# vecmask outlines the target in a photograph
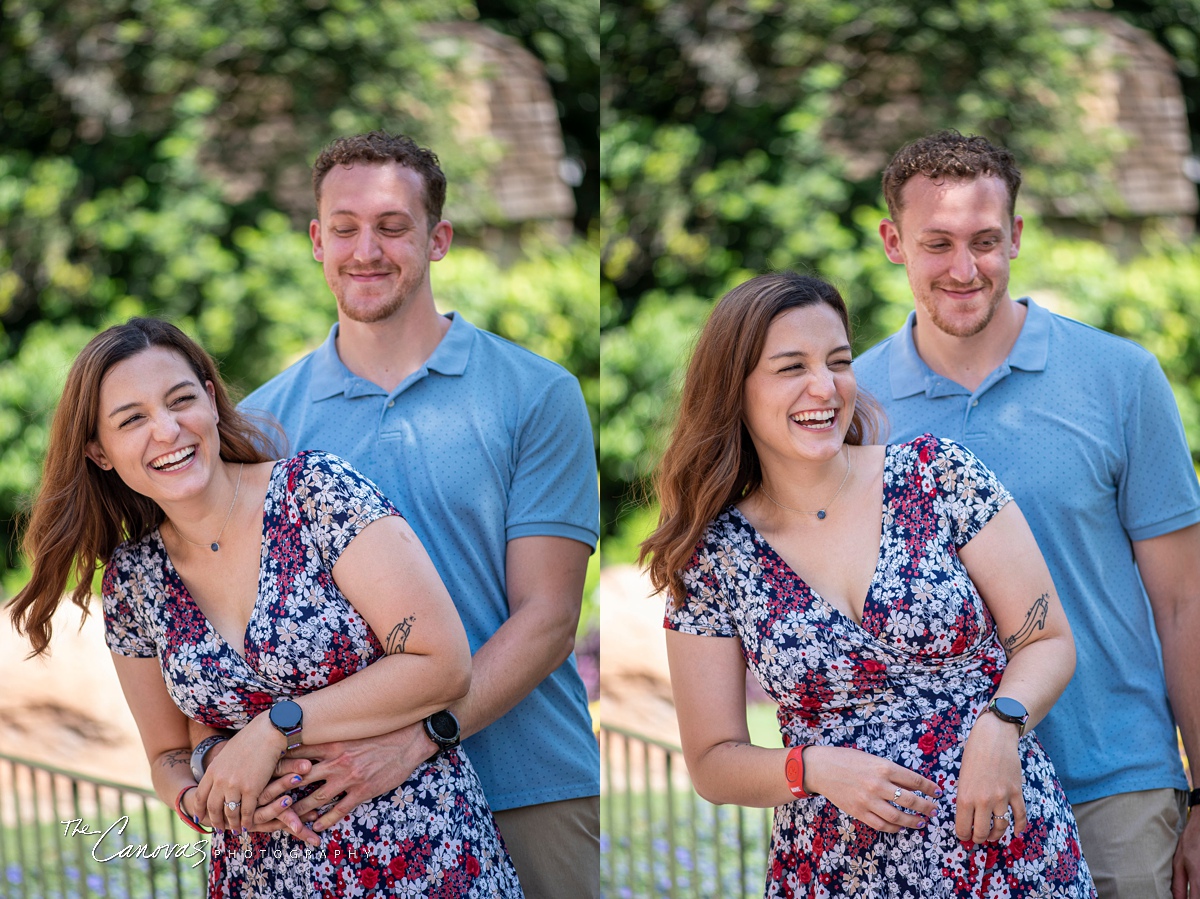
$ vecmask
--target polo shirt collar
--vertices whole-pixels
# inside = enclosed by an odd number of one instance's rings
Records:
[[[367,395],[384,395],[385,391],[377,385],[356,375],[345,366],[338,355],[335,345],[340,326],[335,321],[326,340],[313,352],[313,372],[310,384],[310,397],[314,402],[341,394],[349,398]],[[466,369],[476,328],[455,311],[448,314],[451,326],[424,365],[413,377],[423,377],[428,370],[447,376],[461,376]],[[399,389],[411,382],[410,377]]]
[[[915,311],[912,311],[893,343],[890,355],[889,376],[893,399],[900,399],[923,393],[935,396],[966,392],[964,388],[934,372],[920,357],[915,346],[913,331],[916,325]],[[1016,301],[1027,306],[1027,314],[1017,339],[1004,365],[1028,371],[1044,371],[1048,355],[1051,314],[1035,303],[1027,296]]]

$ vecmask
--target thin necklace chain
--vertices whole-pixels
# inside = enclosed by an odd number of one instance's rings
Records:
[[[766,490],[765,485],[760,483],[759,488],[768,499],[777,506],[788,511],[808,515],[816,515],[819,520],[823,520],[827,514],[827,510],[836,501],[848,479],[851,466],[851,455],[847,450],[846,454],[846,471],[838,488],[831,500],[818,510],[811,511],[795,509],[779,502]]]
[[[175,523],[171,522],[173,530],[180,538],[193,545],[210,548],[213,553],[219,552],[220,546],[219,541],[235,507],[237,498],[240,491],[240,485],[245,463],[240,464],[239,472],[239,476],[237,481],[233,498],[225,519],[218,534],[216,539],[209,544],[199,543],[192,541],[184,536]]]

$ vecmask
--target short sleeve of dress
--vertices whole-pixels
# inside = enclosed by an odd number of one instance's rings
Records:
[[[145,615],[145,591],[138,586],[141,575],[136,569],[132,555],[119,546],[106,567],[102,583],[102,602],[106,643],[111,651],[118,655],[135,658],[151,658],[157,656],[157,646]]]
[[[341,458],[324,452],[309,451],[299,454],[289,462],[287,485],[289,506],[306,524],[306,529],[326,568],[330,570],[354,538],[368,525],[381,518],[400,514],[372,482]]]
[[[922,463],[923,477],[932,479],[936,492],[935,506],[939,516],[945,515],[950,525],[950,531],[955,547],[961,549],[1013,498],[991,470],[965,446],[950,440],[935,438],[927,434],[913,441]]]
[[[678,609],[668,597],[664,628],[694,635],[720,637],[734,637],[736,633],[729,606],[729,597],[719,573],[720,550],[712,543],[711,527],[698,545],[683,573],[683,580],[686,591],[686,600]]]

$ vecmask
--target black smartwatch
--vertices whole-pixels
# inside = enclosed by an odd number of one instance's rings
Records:
[[[287,747],[285,751],[300,747],[303,716],[302,708],[295,701],[288,699],[280,699],[270,708],[269,717],[270,723],[286,737]]]
[[[424,719],[424,726],[427,736],[438,746],[438,750],[426,761],[431,760],[442,751],[456,747],[461,742],[461,732],[458,720],[449,710],[442,710],[431,715]]]
[[[986,708],[1003,721],[1017,724],[1019,737],[1024,735],[1025,729],[1029,715],[1026,709],[1020,702],[1008,697],[994,697]]]

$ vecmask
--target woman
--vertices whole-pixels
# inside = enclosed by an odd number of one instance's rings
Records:
[[[879,407],[855,390],[848,311],[836,289],[817,279],[784,272],[753,278],[723,297],[705,326],[687,374],[678,421],[655,481],[662,512],[658,528],[642,546],[652,580],[669,598],[666,620],[669,661],[684,753],[698,791],[713,802],[776,807],[766,896],[1094,896],[1069,805],[1032,729],[1059,696],[1074,670],[1074,643],[1045,565],[1022,515],[990,471],[963,446],[926,436],[906,445],[873,446]],[[743,689],[746,666],[777,703],[785,750],[750,746]]]
[[[209,355],[174,326],[151,319],[135,319],[97,335],[76,359],[55,415],[42,485],[25,540],[33,578],[13,602],[12,617],[40,654],[48,648],[51,617],[74,571],[73,601],[84,609],[97,562],[105,563],[103,594],[106,634],[118,675],[150,760],[155,790],[191,824],[214,823],[209,895],[290,897],[362,895],[508,897],[522,894],[473,770],[459,748],[441,750],[396,791],[371,800],[318,836],[294,826],[309,847],[282,830],[293,795],[257,808],[282,754],[296,744],[377,736],[438,713],[466,692],[470,678],[470,652],[463,626],[431,562],[408,525],[367,480],[334,456],[314,452],[273,463],[265,436],[236,411]],[[188,717],[211,727],[237,730],[197,784],[189,770]]]

